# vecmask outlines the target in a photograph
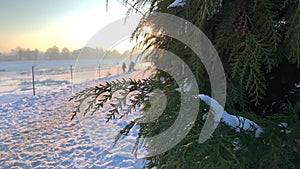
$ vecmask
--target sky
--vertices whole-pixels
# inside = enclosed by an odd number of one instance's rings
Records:
[[[39,49],[40,51],[44,51],[55,45],[61,49],[65,46],[71,50],[75,50],[85,46],[86,42],[99,30],[106,25],[120,18],[125,17],[127,8],[125,7],[116,0],[109,0],[108,6],[108,10],[106,10],[106,0],[0,0],[0,53],[9,53],[10,51],[18,46],[22,48]],[[120,52],[126,50],[126,45],[119,47]]]

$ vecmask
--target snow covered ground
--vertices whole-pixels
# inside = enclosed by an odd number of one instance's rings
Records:
[[[121,123],[116,122],[107,124],[95,130],[96,126],[86,125],[82,119],[75,119],[71,121],[73,104],[67,101],[73,95],[74,85],[70,84],[70,73],[67,69],[64,71],[46,71],[37,77],[37,85],[36,96],[32,95],[31,83],[30,79],[31,75],[29,72],[20,74],[15,72],[1,72],[0,81],[0,120],[0,168],[140,168],[145,164],[142,159],[135,158],[131,152],[135,142],[135,135],[138,129],[118,145],[114,148],[108,147],[109,143],[113,143],[114,138],[119,131],[126,123],[126,121]],[[106,74],[111,73],[111,76],[104,77],[97,82],[126,77],[136,77],[135,72],[130,73],[120,74],[117,69],[103,69],[101,73]],[[95,81],[85,82],[81,78],[75,86],[76,89],[83,88],[95,83]],[[89,72],[76,72],[78,77]],[[91,137],[95,133],[90,133],[92,131],[98,134],[96,139]],[[14,75],[6,75],[3,73],[13,73]],[[103,140],[103,142],[96,140],[97,138]],[[99,119],[104,124],[104,119]]]
[[[88,76],[79,73],[89,72],[89,73],[93,72],[98,71],[100,65],[101,67],[100,71],[109,69],[112,67],[116,68],[118,65],[120,68],[120,60],[112,59],[102,60],[100,64],[99,61],[91,60],[80,60],[80,66],[75,67],[77,63],[76,60],[48,60],[26,61],[0,61],[0,94],[5,93],[13,92],[23,90],[32,90],[32,66],[34,66],[34,71],[36,86],[38,88],[42,88],[52,86],[58,86],[71,83],[71,66],[72,64],[73,76],[77,75],[76,79],[72,82],[74,82],[80,83],[90,79],[95,76],[95,72],[87,78],[84,78]],[[101,77],[106,77],[105,71],[101,71]],[[117,70],[120,72],[109,72],[112,74],[117,74],[121,72],[121,70]],[[79,81],[80,76],[84,77]]]
[[[69,62],[62,63],[53,61],[53,64],[38,64],[36,70],[36,95],[33,97],[32,88],[31,73],[30,71],[32,63],[23,62],[25,64],[11,62],[4,64],[2,61],[0,69],[5,70],[0,72],[0,168],[128,168],[142,168],[145,162],[143,159],[135,158],[132,152],[138,131],[138,127],[133,127],[133,131],[126,137],[118,142],[116,146],[112,148],[115,138],[120,130],[128,124],[135,117],[129,116],[119,121],[115,121],[111,123],[106,123],[105,115],[101,113],[83,117],[79,115],[71,121],[73,106],[72,102],[67,102],[75,93],[85,88],[112,80],[126,78],[135,78],[140,79],[149,76],[142,70],[142,67],[147,68],[147,63],[143,67],[141,63],[136,67],[138,71],[123,73],[120,67],[121,64],[113,64],[109,66],[102,65],[100,73],[96,65],[83,67],[75,68],[73,74],[74,79],[71,81]],[[263,131],[259,125],[246,118],[232,115],[224,111],[221,120],[233,128],[247,130],[256,130],[257,138]],[[215,100],[203,94],[199,94],[199,98],[214,109],[223,109]],[[240,121],[244,122],[242,127]]]

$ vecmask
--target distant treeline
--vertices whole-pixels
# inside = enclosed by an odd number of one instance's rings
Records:
[[[86,59],[100,59],[104,56],[106,58],[124,58],[129,56],[131,52],[127,51],[123,52],[125,53],[120,53],[116,50],[109,51],[101,48],[97,48],[97,49],[89,47],[85,47],[77,50],[71,51],[67,48],[65,47],[61,50],[56,46],[51,47],[53,48],[49,48],[45,51],[47,52],[42,52],[37,49],[34,50],[17,47],[17,48],[12,50],[9,54],[1,54],[0,52],[0,61],[11,61],[32,60],[60,60],[77,59],[79,55],[81,59],[85,58]]]

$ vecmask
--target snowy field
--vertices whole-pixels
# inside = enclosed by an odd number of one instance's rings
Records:
[[[109,69],[113,67],[116,68],[115,72],[110,72],[108,73],[115,74],[120,74],[121,72],[120,65],[122,61],[114,59],[107,59],[100,62],[93,60],[48,60],[26,61],[0,61],[0,94],[9,92],[13,91],[28,90],[32,90],[32,66],[34,66],[34,73],[35,77],[36,87],[59,86],[63,84],[67,84],[72,82],[71,77],[71,65],[72,67],[74,82],[79,83],[95,78],[95,74],[99,78],[99,64],[100,66],[100,76],[102,77],[106,77],[108,72],[101,71]],[[94,72],[91,74],[86,78],[85,77],[87,76],[78,74],[80,72]],[[128,64],[127,60],[123,61]]]
[[[117,64],[106,66],[102,63],[100,71],[100,78],[96,78],[99,72],[97,68],[89,66],[78,69],[74,68],[74,79],[71,81],[70,66],[75,63],[71,61],[45,61],[40,63],[27,61],[22,62],[8,63],[0,62],[0,102],[0,168],[140,168],[145,164],[142,159],[135,158],[131,152],[135,141],[135,137],[139,128],[135,128],[133,133],[120,142],[117,146],[113,148],[108,145],[112,145],[114,138],[120,130],[128,121],[109,123],[105,125],[105,119],[98,116],[91,116],[86,118],[94,119],[98,117],[96,126],[92,123],[85,124],[86,120],[77,118],[71,121],[72,111],[72,104],[67,100],[73,95],[75,90],[79,90],[85,87],[107,81],[122,78],[132,78],[139,77],[140,71],[122,73]],[[32,95],[31,66],[35,64],[36,82],[36,96]]]

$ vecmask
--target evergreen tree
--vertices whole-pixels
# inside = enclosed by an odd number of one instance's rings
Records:
[[[163,154],[147,158],[148,162],[146,167],[171,168],[300,168],[300,159],[299,146],[294,142],[300,140],[300,91],[299,86],[300,76],[300,0],[186,0],[184,5],[169,7],[173,0],[125,0],[124,4],[128,4],[133,12],[146,6],[150,9],[145,13],[141,23],[133,34],[133,39],[142,35],[145,39],[138,45],[145,46],[146,50],[152,47],[168,50],[180,57],[190,68],[197,79],[199,90],[209,95],[210,85],[205,68],[197,58],[196,54],[185,46],[182,42],[162,34],[151,34],[143,32],[143,27],[151,13],[155,11],[172,14],[181,17],[200,28],[208,37],[216,48],[224,66],[227,83],[227,100],[225,109],[232,114],[242,115],[259,123],[265,131],[260,138],[255,138],[253,132],[243,131],[237,133],[225,124],[221,124],[213,134],[213,137],[202,144],[198,143],[199,132],[203,125],[202,115],[208,107],[201,104],[197,121],[187,136],[175,147]],[[107,121],[123,117],[130,112],[135,106],[144,105],[144,109],[150,107],[147,96],[153,89],[160,88],[169,97],[165,112],[156,120],[148,124],[140,124],[133,121],[121,131],[119,135],[126,135],[134,125],[140,125],[141,129],[137,139],[137,145],[141,138],[158,134],[170,127],[176,118],[180,103],[180,94],[175,90],[179,85],[163,71],[157,71],[155,75],[145,80],[136,80],[109,82],[105,85],[89,88],[79,93],[73,98],[79,103],[75,108],[73,117],[80,112],[80,104],[91,95],[95,97],[86,113],[91,110],[95,112],[112,98],[112,93],[127,86],[127,90],[124,95],[135,90],[141,91],[135,98],[131,100],[132,104],[126,111],[119,111],[120,104],[114,104],[114,109],[107,113],[108,117]],[[159,61],[160,57],[152,54],[151,59],[156,65]],[[97,103],[97,97],[105,93],[101,100]],[[283,122],[288,123],[287,127],[277,125]],[[161,77],[166,78],[162,84]],[[154,26],[154,30],[161,29]]]

